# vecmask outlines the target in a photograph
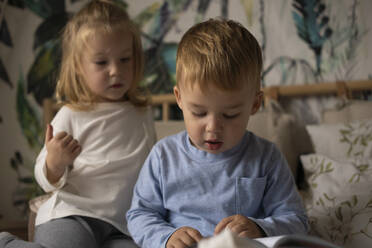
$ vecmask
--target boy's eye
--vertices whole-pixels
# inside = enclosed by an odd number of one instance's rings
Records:
[[[124,57],[120,59],[120,61],[126,63],[124,62],[129,62],[131,59],[131,57]]]
[[[206,113],[204,112],[192,112],[193,115],[197,117],[202,117],[206,115]]]
[[[241,113],[238,113],[234,114],[223,114],[224,118],[229,119],[233,119],[239,116],[240,114]]]

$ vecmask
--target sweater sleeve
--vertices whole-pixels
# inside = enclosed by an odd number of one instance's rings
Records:
[[[62,188],[65,184],[67,179],[68,170],[67,168],[62,176],[59,181],[54,184],[52,184],[48,181],[47,176],[46,160],[47,152],[45,144],[44,145],[37,158],[34,170],[36,180],[42,189],[46,192],[51,192],[58,189]],[[66,107],[62,107],[59,111],[54,118],[51,123],[53,127],[53,135],[61,131],[65,131],[71,133],[68,123],[70,119],[69,116],[69,111]]]
[[[159,167],[161,161],[156,151],[156,146],[150,153],[143,166],[136,184],[134,190],[131,207],[126,216],[127,218],[128,228],[134,241],[142,248],[150,248],[154,247],[165,248],[167,241],[175,230],[173,226],[166,221],[167,211],[164,206],[163,202],[160,167]]]
[[[268,182],[263,201],[262,206],[265,212],[266,217],[261,219],[257,218],[250,218],[263,229],[267,236],[274,236],[295,233],[306,233],[308,230],[308,226],[307,217],[300,197],[294,182],[293,177],[285,159],[278,149],[274,149],[272,156],[267,162],[271,164],[268,168],[268,175],[267,173]]]
[[[54,184],[51,184],[47,178],[46,158],[47,152],[45,145],[44,146],[36,159],[35,170],[35,177],[38,183],[43,190],[48,193],[56,190],[62,188],[65,184],[66,183],[68,170],[66,169],[59,181]]]

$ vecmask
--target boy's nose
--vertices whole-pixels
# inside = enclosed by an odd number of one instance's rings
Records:
[[[223,124],[221,118],[220,118],[217,116],[211,116],[208,120],[208,122],[206,128],[207,132],[220,132],[222,130]]]

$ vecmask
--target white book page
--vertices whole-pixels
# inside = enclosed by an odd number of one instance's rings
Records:
[[[274,236],[270,237],[261,238],[253,239],[263,244],[267,247],[269,248],[274,247],[274,246],[278,240],[282,238],[284,236]]]
[[[259,242],[260,242],[269,248],[285,247],[289,247],[318,248],[340,248],[340,247],[336,245],[324,240],[314,236],[297,234],[293,234],[291,235],[287,235],[277,236],[262,238],[254,239]]]

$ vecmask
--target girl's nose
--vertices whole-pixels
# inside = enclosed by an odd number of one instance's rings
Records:
[[[120,72],[121,68],[119,63],[112,63],[110,67],[110,75],[112,76],[116,76],[120,74]]]

